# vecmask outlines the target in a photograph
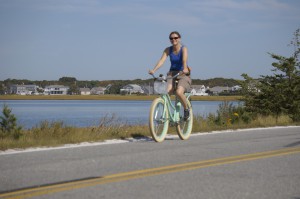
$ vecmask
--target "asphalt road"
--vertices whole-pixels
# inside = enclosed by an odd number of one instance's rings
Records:
[[[190,199],[202,198],[207,199],[239,199],[246,198],[261,199],[265,198],[280,199],[300,199],[300,127],[273,128],[237,131],[222,133],[215,133],[193,136],[188,141],[182,141],[173,136],[162,143],[156,143],[150,140],[129,141],[125,143],[59,149],[39,150],[28,152],[0,153],[0,198],[81,198],[114,198],[131,199],[135,198]]]

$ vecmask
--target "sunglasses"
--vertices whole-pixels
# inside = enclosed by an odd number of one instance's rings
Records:
[[[180,37],[171,37],[168,39],[172,40],[176,40]]]

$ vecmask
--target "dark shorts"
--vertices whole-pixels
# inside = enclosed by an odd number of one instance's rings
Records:
[[[191,80],[190,76],[182,75],[178,76],[178,77],[174,79],[169,79],[167,80],[168,84],[172,84],[174,89],[175,81],[176,79],[178,80],[178,84],[177,87],[182,87],[186,90],[184,91],[187,92],[190,90],[191,84]],[[171,77],[177,74],[180,71],[170,71],[171,74],[168,74],[168,77]]]

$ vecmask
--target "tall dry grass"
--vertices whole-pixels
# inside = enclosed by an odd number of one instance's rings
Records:
[[[71,144],[85,142],[97,142],[112,139],[121,139],[143,137],[150,137],[148,125],[131,125],[122,123],[118,123],[118,119],[116,115],[107,115],[99,120],[98,124],[94,126],[82,128],[74,127],[65,125],[63,122],[53,122],[51,123],[46,121],[42,122],[37,126],[28,130],[22,130],[22,135],[19,139],[15,139],[12,137],[4,137],[0,139],[0,150],[14,149],[17,148],[40,147],[57,146],[67,144]],[[287,115],[283,115],[277,118],[270,116],[258,116],[252,117],[241,108],[236,108],[225,102],[220,108],[217,115],[211,114],[206,117],[195,115],[193,123],[193,132],[208,132],[220,130],[249,128],[294,125],[299,125],[292,122],[292,121]],[[171,127],[169,133],[174,134],[176,133],[175,128]]]
[[[100,122],[98,126],[82,128],[72,127],[64,125],[62,122],[56,122],[50,123],[46,122],[43,122],[37,127],[22,132],[23,136],[16,140],[11,137],[0,139],[0,150],[4,150],[16,148],[41,147],[54,146],[58,146],[66,144],[71,144],[85,142],[97,142],[112,139],[121,139],[143,137],[150,137],[149,129],[147,125],[134,125],[118,124],[104,125]],[[256,119],[248,123],[241,122],[237,123],[220,125],[216,124],[212,119],[195,116],[193,126],[193,132],[209,132],[219,130],[249,128],[260,127],[281,126],[293,124],[291,120],[288,116],[282,116],[277,119],[271,116],[265,117],[260,116]],[[174,128],[170,128],[170,134],[176,134]],[[106,117],[103,121],[108,119]]]

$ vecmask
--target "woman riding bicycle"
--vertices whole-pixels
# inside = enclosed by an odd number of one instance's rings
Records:
[[[178,97],[184,108],[184,120],[188,120],[190,116],[190,115],[184,92],[190,89],[191,83],[191,79],[189,75],[190,73],[190,69],[187,65],[187,60],[188,56],[187,47],[182,45],[180,42],[181,40],[181,35],[176,31],[170,33],[169,38],[172,45],[172,46],[166,48],[163,52],[162,56],[153,69],[154,70],[149,70],[149,74],[154,74],[164,63],[167,57],[169,56],[170,58],[171,65],[170,70],[168,73],[168,77],[172,77],[178,73],[182,73],[177,77],[178,83],[177,88],[175,92],[175,93]],[[176,80],[168,78],[168,84],[167,89],[169,94],[173,94],[174,82]]]

